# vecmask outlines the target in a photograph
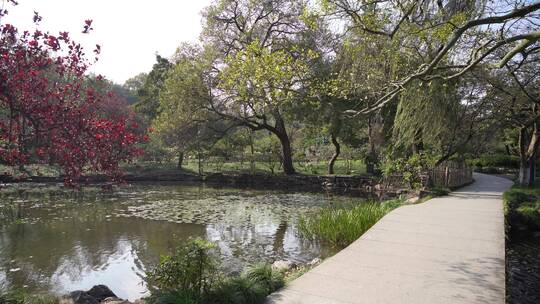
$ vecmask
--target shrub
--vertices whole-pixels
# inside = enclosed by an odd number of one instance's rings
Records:
[[[485,154],[472,161],[472,163],[474,166],[482,168],[487,167],[492,167],[513,168],[519,168],[519,158],[516,156],[512,156],[505,154]]]
[[[282,274],[277,271],[273,271],[271,265],[265,264],[260,264],[254,266],[247,269],[244,275],[249,280],[262,286],[268,294],[284,286],[284,278]]]
[[[283,274],[273,271],[270,265],[257,265],[249,268],[239,276],[228,277],[219,273],[214,253],[215,245],[200,239],[190,240],[184,247],[179,248],[170,256],[163,257],[159,266],[148,274],[147,279],[152,295],[145,301],[150,304],[191,304],[208,303],[212,304],[231,303],[240,303],[251,304],[264,303],[266,296],[285,285]]]
[[[419,154],[414,154],[408,158],[396,158],[389,155],[384,160],[381,165],[382,173],[386,177],[396,174],[401,175],[404,181],[407,182],[412,189],[417,189],[422,187],[422,175],[432,166],[434,162],[431,156],[425,153],[421,153]]]
[[[211,251],[216,247],[213,243],[200,239],[193,239],[187,242],[185,246],[177,248],[172,255],[163,257],[159,265],[147,275],[147,281],[150,289],[157,290],[164,292],[183,290],[188,290],[200,298],[208,291],[212,283],[216,279],[217,273],[217,265],[216,260]]]
[[[338,247],[343,248],[347,246],[357,239],[370,228],[386,214],[397,206],[401,205],[401,200],[393,200],[383,203],[365,202],[354,205],[342,205],[324,208],[318,212],[306,218],[301,218],[299,227],[302,234],[309,237],[320,239]]]
[[[530,231],[535,231],[540,230],[540,187],[534,187],[528,188],[526,187],[513,187],[502,195],[505,203],[506,220],[509,227],[512,230],[516,229]]]
[[[271,266],[266,264],[261,264],[248,268],[240,277],[227,278],[223,279],[212,291],[207,300],[210,303],[236,303],[255,304],[260,303],[264,303],[266,296],[284,286],[284,274],[272,270]]]
[[[441,187],[433,187],[429,189],[429,194],[434,197],[441,196],[445,196],[449,194],[450,193],[450,189]]]
[[[145,303],[154,304],[198,304],[202,302],[200,296],[191,290],[173,290],[171,291],[154,291],[151,296],[145,299]]]
[[[220,284],[219,283],[209,296],[208,302],[214,304],[254,304],[263,303],[268,294],[263,286],[252,281],[248,278],[244,276],[232,278],[223,280]]]

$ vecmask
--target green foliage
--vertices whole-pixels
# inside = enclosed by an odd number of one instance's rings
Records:
[[[226,276],[220,273],[214,255],[215,244],[199,239],[189,240],[185,246],[179,248],[170,256],[163,257],[162,261],[158,267],[149,273],[147,278],[152,294],[145,302],[152,304],[192,304],[207,303],[211,304],[240,303],[251,304],[264,303],[266,296],[284,286],[284,274],[273,271],[270,265],[263,264],[250,267],[239,276]]]
[[[201,298],[197,293],[192,290],[185,290],[182,289],[178,290],[173,290],[161,292],[155,292],[149,297],[145,299],[145,303],[152,304],[197,304],[201,303]]]
[[[512,230],[517,229],[517,230],[536,231],[540,231],[540,188],[538,185],[533,187],[522,187],[514,186],[503,194],[503,199],[505,203],[505,210],[507,223]]]
[[[221,281],[212,291],[208,298],[208,303],[242,303],[249,304],[264,303],[266,296],[284,286],[284,277],[282,273],[273,271],[270,265],[264,264],[249,267],[240,277],[227,278]]]
[[[431,197],[445,196],[449,194],[451,189],[438,187],[434,187],[429,189],[429,195],[433,196]]]
[[[409,184],[411,188],[416,189],[421,188],[422,186],[421,176],[433,165],[434,161],[427,153],[416,153],[407,158],[394,158],[391,156],[387,156],[381,165],[381,168],[384,176],[399,175]]]
[[[14,290],[16,291],[2,292],[0,289],[0,304],[59,304],[59,299],[55,297],[48,295],[30,295],[24,291]]]
[[[259,41],[255,41],[233,56],[227,56],[226,61],[227,66],[220,77],[220,86],[224,91],[235,95],[235,101],[238,107],[237,111],[243,111],[243,107],[250,104],[257,113],[272,112],[272,107],[281,106],[295,99],[298,93],[294,87],[309,75],[310,70],[306,61],[316,56],[308,50],[297,49],[272,51],[268,48],[259,47]],[[293,57],[293,53],[299,54]]]
[[[188,241],[185,246],[177,248],[172,255],[163,257],[158,267],[157,267],[148,274],[147,279],[150,288],[154,290],[167,291],[186,290],[190,290],[197,296],[201,297],[208,292],[211,285],[216,279],[217,273],[217,263],[211,251],[215,248],[214,244],[201,239],[194,239]]]
[[[171,63],[166,58],[156,55],[156,61],[151,72],[145,76],[141,76],[139,80],[141,83],[137,84],[137,93],[140,101],[134,105],[135,110],[145,121],[148,125],[159,113],[159,96],[168,72],[171,67]]]
[[[414,144],[421,143],[425,146],[429,146],[432,150],[437,150],[450,144],[449,139],[453,138],[451,132],[455,131],[457,126],[462,124],[460,117],[462,110],[458,93],[459,86],[455,83],[439,81],[432,81],[427,83],[422,82],[418,82],[408,86],[405,91],[401,93],[393,128],[393,137],[395,149],[408,150]],[[458,129],[465,129],[461,127]]]
[[[223,281],[214,291],[210,297],[211,297],[210,303],[237,304],[235,303],[250,304],[263,303],[267,295],[268,295],[263,287],[245,277],[238,277]]]
[[[343,248],[347,246],[357,239],[385,215],[393,209],[403,203],[399,200],[393,200],[381,203],[371,202],[363,202],[356,204],[335,206],[324,208],[310,217],[300,219],[300,230],[302,234],[306,236],[320,239],[338,247]]]
[[[260,285],[265,291],[268,294],[284,286],[283,275],[278,272],[272,270],[271,266],[267,264],[260,264],[252,267],[246,270],[244,276],[252,282]]]
[[[505,154],[497,153],[499,154],[483,154],[478,158],[471,161],[472,165],[476,167],[483,168],[489,167],[506,168],[519,168],[519,157]]]

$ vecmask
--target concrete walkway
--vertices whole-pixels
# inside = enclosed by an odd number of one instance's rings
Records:
[[[512,183],[507,179],[475,173],[475,183],[458,191],[452,192],[449,196],[433,199],[425,203],[400,207],[387,215],[360,238],[348,247],[294,281],[282,290],[270,296],[268,303],[340,304],[345,303],[409,303],[441,304],[446,303],[486,303],[493,304],[505,302],[505,236],[503,206],[501,195]]]

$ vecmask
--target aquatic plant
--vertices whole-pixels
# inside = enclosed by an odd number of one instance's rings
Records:
[[[365,202],[354,204],[344,204],[323,208],[317,212],[309,216],[300,218],[299,226],[301,234],[306,237],[315,238],[328,242],[333,245],[342,248],[346,247],[358,238],[391,210],[402,204],[402,200],[392,200],[383,203],[371,202]]]

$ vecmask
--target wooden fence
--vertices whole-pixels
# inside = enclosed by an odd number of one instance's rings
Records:
[[[473,181],[472,172],[472,168],[463,162],[448,161],[437,166],[429,170],[428,174],[429,178],[429,185],[438,187],[453,188],[459,187],[470,183]]]
[[[447,188],[455,188],[469,184],[473,181],[472,174],[472,168],[468,166],[465,162],[448,161],[428,170],[419,177],[419,183],[424,188],[432,186]],[[393,174],[395,175],[388,176],[383,179],[381,184],[382,188],[387,190],[392,189],[392,190],[401,189],[411,189],[411,184],[404,180],[402,174]]]

